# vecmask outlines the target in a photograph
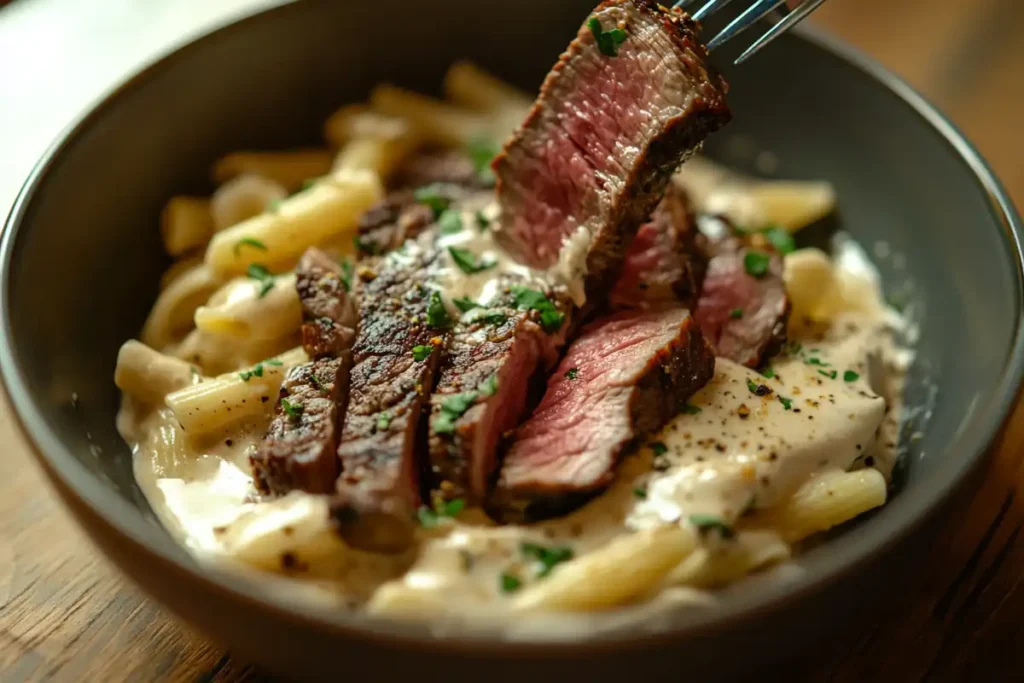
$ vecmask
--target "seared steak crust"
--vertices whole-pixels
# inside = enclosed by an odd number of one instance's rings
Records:
[[[591,15],[605,32],[621,27],[627,35],[611,57],[599,43],[588,21],[549,74],[527,119],[494,162],[498,197],[503,217],[498,238],[522,262],[542,269],[556,264],[564,242],[582,233],[589,244],[584,269],[587,293],[604,291],[608,277],[618,270],[630,239],[661,197],[674,169],[710,134],[731,118],[724,96],[726,85],[706,66],[706,52],[696,36],[697,24],[677,10],[668,11],[651,0],[607,0]]]

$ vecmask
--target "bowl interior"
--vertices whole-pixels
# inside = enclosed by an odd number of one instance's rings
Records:
[[[397,12],[382,21],[378,3],[361,0],[343,3],[298,3],[252,18],[190,46],[135,78],[84,119],[41,165],[16,206],[3,242],[3,369],[18,412],[59,477],[112,521],[166,553],[176,553],[132,480],[129,452],[114,428],[118,397],[111,377],[119,344],[138,333],[167,263],[157,235],[159,210],[172,193],[210,193],[210,162],[228,151],[318,144],[322,122],[336,105],[364,99],[375,82],[388,81],[426,91],[438,90],[445,68],[456,58],[469,58],[524,88],[534,90],[591,6],[591,0],[525,0],[498,21],[487,3],[435,2],[431,21],[445,24],[443,41],[413,12]],[[937,129],[901,91],[885,88],[875,77],[803,36],[787,36],[740,69],[726,68],[736,120],[707,146],[711,156],[756,173],[757,152],[769,150],[777,160],[777,176],[831,180],[840,196],[839,222],[875,255],[888,292],[907,298],[919,324],[917,367],[908,394],[912,405],[927,405],[932,417],[908,453],[905,491],[870,521],[806,558],[806,566],[826,573],[876,547],[927,507],[977,459],[1007,409],[1020,375],[1019,325],[1021,282],[1017,242],[987,172],[940,122]]]

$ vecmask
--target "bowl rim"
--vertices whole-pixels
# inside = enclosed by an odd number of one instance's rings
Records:
[[[162,53],[102,95],[58,134],[33,168],[14,201],[0,237],[0,376],[24,440],[49,476],[59,481],[58,490],[74,496],[107,528],[166,565],[227,599],[247,602],[248,606],[349,639],[386,640],[395,646],[457,653],[494,652],[498,647],[504,655],[573,655],[590,648],[649,646],[716,630],[750,619],[815,592],[866,565],[920,526],[985,459],[1016,401],[1024,369],[1024,250],[1022,246],[1023,225],[1008,195],[983,158],[957,127],[903,80],[860,51],[816,29],[798,26],[796,38],[839,58],[897,97],[959,155],[989,199],[989,212],[1000,227],[1006,256],[1012,259],[1017,285],[1015,330],[1002,379],[990,392],[986,410],[970,415],[947,450],[967,440],[963,458],[949,458],[923,481],[902,491],[886,506],[888,523],[869,520],[828,544],[828,553],[812,552],[802,557],[809,570],[798,580],[775,586],[748,585],[724,604],[711,610],[688,610],[669,626],[626,631],[619,628],[570,642],[539,635],[511,638],[462,630],[438,635],[425,626],[312,606],[297,608],[273,577],[249,576],[200,564],[168,535],[153,534],[153,522],[120,495],[111,496],[109,488],[85,468],[46,423],[45,410],[32,394],[15,352],[11,315],[11,271],[19,236],[48,174],[109,107],[198,47],[260,22],[273,21],[286,12],[301,11],[302,2],[267,6],[239,19],[228,19]]]

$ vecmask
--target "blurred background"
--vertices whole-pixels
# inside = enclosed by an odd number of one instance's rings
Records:
[[[231,18],[276,2],[267,0],[0,0],[0,144],[0,214],[5,214],[24,176],[56,133],[101,94],[150,59]],[[1024,39],[1024,0],[829,0],[811,20],[865,51],[903,77],[947,113],[978,147],[1008,188],[1018,206],[1024,205]]]

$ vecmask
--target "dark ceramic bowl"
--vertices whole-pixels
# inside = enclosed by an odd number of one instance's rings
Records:
[[[268,579],[242,579],[200,567],[161,529],[132,479],[129,452],[113,427],[118,397],[111,379],[119,344],[138,333],[166,265],[157,230],[160,208],[171,194],[210,192],[206,169],[222,153],[244,148],[281,148],[318,142],[321,122],[340,103],[361,100],[379,80],[433,90],[451,61],[465,56],[525,88],[534,89],[590,9],[593,0],[521,0],[499,12],[489,3],[434,0],[427,11],[407,0],[387,3],[353,0],[283,5],[216,31],[151,66],[112,93],[58,140],[36,167],[13,207],[2,241],[0,369],[24,430],[54,486],[98,546],[149,594],[234,652],[292,677],[343,676],[375,681],[406,675],[421,680],[522,680],[562,676],[598,681],[631,673],[657,679],[763,665],[768,659],[808,650],[811,632],[823,638],[855,608],[870,608],[880,558],[900,546],[981,464],[1013,401],[1022,375],[1020,223],[998,182],[962,136],[909,88],[860,56],[809,33],[784,37],[742,68],[726,69],[736,121],[708,145],[711,155],[753,171],[752,149],[769,149],[778,157],[778,176],[831,180],[840,196],[841,224],[867,246],[884,241],[891,256],[878,262],[889,292],[910,293],[920,325],[917,369],[907,395],[914,405],[930,399],[931,415],[921,440],[908,444],[900,490],[886,508],[802,557],[803,577],[787,585],[740,585],[717,610],[685,612],[658,632],[614,633],[570,645],[528,640],[505,644],[483,636],[434,637],[423,629],[295,605]]]

